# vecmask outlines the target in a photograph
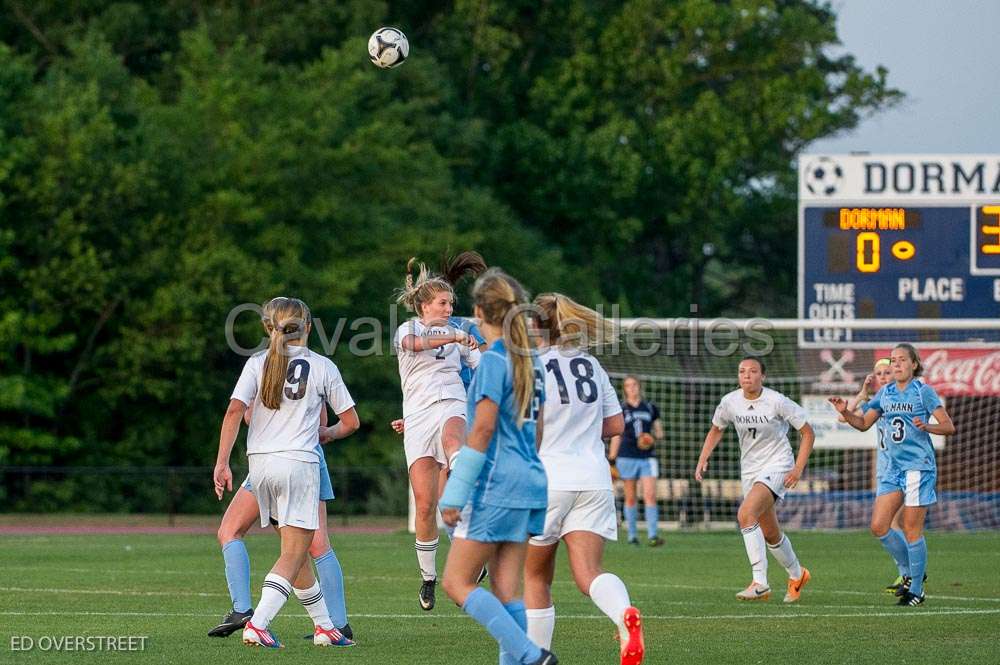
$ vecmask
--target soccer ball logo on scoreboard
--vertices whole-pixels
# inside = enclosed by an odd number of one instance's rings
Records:
[[[875,347],[884,339],[908,336],[905,330],[882,326],[882,330],[853,324],[840,328],[830,326],[831,321],[860,319],[919,322],[928,321],[926,329],[911,323],[909,336],[924,342],[948,340],[950,345],[980,344],[985,332],[972,323],[968,329],[953,327],[945,336],[935,321],[949,319],[989,321],[1000,317],[1000,155],[882,155],[862,153],[847,155],[807,155],[799,161],[799,317],[827,322],[822,328],[799,331],[801,345]]]
[[[806,166],[806,186],[811,193],[815,195],[831,196],[836,194],[843,180],[844,174],[842,167],[835,161],[828,157],[821,157]]]

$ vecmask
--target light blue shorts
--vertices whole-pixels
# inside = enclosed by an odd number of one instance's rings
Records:
[[[616,467],[622,479],[628,480],[632,480],[644,477],[658,478],[658,461],[654,457],[644,458],[632,458],[618,457],[616,460]]]
[[[317,446],[320,459],[320,480],[319,501],[332,501],[335,497],[329,472],[327,463],[321,446]],[[252,487],[248,476],[242,486],[246,490],[252,493]]]
[[[470,502],[461,512],[460,520],[454,529],[454,536],[479,542],[526,542],[530,536],[543,534],[547,508],[511,508],[499,507],[482,504],[475,506]]]
[[[877,496],[899,491],[903,492],[904,506],[914,507],[927,506],[936,503],[936,470],[910,470],[902,471],[890,467],[878,480],[877,491]]]

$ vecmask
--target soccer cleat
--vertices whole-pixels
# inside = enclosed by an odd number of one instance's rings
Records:
[[[644,640],[640,611],[634,607],[629,607],[624,611],[623,622],[628,633],[627,641],[621,644],[620,659],[621,665],[640,665],[643,661],[645,653]]]
[[[344,635],[340,630],[333,628],[327,630],[320,627],[316,626],[314,633],[313,640],[314,645],[320,646],[353,647],[356,643]]]
[[[753,582],[745,589],[736,594],[737,599],[744,601],[765,601],[769,600],[771,593],[770,587]]]
[[[657,536],[653,536],[655,537],[648,539],[648,545],[651,547],[659,547],[664,544],[664,540]]]
[[[799,601],[801,589],[810,581],[811,577],[809,570],[802,566],[802,574],[800,578],[794,579],[789,579],[787,585],[787,590],[783,600],[784,603],[793,603]]]
[[[435,605],[435,593],[436,579],[434,580],[424,580],[421,586],[418,596],[420,606],[424,611],[429,611],[433,609]]]
[[[477,585],[482,583],[483,581],[487,579],[488,575],[488,571],[485,565],[484,565],[480,574],[477,580]]]
[[[925,601],[925,594],[917,595],[906,591],[897,603],[900,606],[917,606],[923,604]]]
[[[629,539],[628,540],[628,544],[636,546],[639,546],[639,542],[637,538],[631,538]]]
[[[894,594],[903,586],[903,576],[897,576],[893,583],[885,587],[884,591],[887,593]]]
[[[253,610],[252,608],[245,612],[238,612],[234,610],[225,615],[221,623],[208,632],[208,636],[213,637],[227,637],[236,631],[242,629],[253,615]]]
[[[897,597],[903,597],[907,593],[909,593],[910,585],[911,587],[912,578],[908,576],[903,576],[902,581],[900,587],[893,593]],[[926,583],[927,581],[927,577],[926,572],[923,577],[923,582]]]
[[[248,620],[243,631],[243,640],[244,644],[269,648],[282,648],[283,646],[269,629],[260,629],[256,627]]]
[[[338,629],[341,634],[349,640],[353,640],[353,632],[349,622],[342,627]],[[303,639],[310,640],[314,640],[314,635],[312,634],[303,636]]]
[[[558,665],[558,660],[555,654],[545,649],[541,649],[542,656],[531,665]]]

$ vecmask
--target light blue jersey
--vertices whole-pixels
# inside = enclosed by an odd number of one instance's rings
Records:
[[[544,468],[536,450],[536,424],[540,406],[544,401],[544,377],[538,357],[533,358],[535,369],[535,396],[526,418],[519,428],[513,389],[513,367],[502,340],[497,340],[483,354],[468,390],[467,409],[469,414],[468,431],[473,429],[476,405],[481,399],[488,398],[500,405],[495,430],[486,452],[487,458],[474,489],[471,502],[473,506],[485,505],[505,508],[542,509],[547,508],[547,480]]]
[[[918,379],[913,379],[901,392],[894,381],[883,387],[867,404],[867,408],[878,410],[885,429],[883,436],[891,465],[899,471],[918,470],[936,470],[936,462],[930,434],[913,426],[913,418],[919,417],[924,423],[928,423],[931,415],[942,403],[935,390]]]
[[[885,423],[881,417],[875,422],[877,440],[876,441],[877,456],[876,459],[876,479],[879,480],[884,477],[889,467],[890,461],[890,456],[887,445]],[[868,402],[863,402],[860,406],[861,411],[864,415],[870,408]]]
[[[470,320],[465,318],[452,316],[448,320],[448,324],[453,327],[461,330],[472,336],[481,347],[485,342],[485,338],[483,338],[476,324]],[[467,365],[463,364],[460,373],[461,379],[467,391],[471,382],[474,370]]]

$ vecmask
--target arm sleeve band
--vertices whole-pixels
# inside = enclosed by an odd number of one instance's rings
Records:
[[[486,454],[473,449],[468,446],[463,446],[454,460],[449,478],[439,504],[442,508],[456,508],[461,509],[467,503],[487,458]]]

